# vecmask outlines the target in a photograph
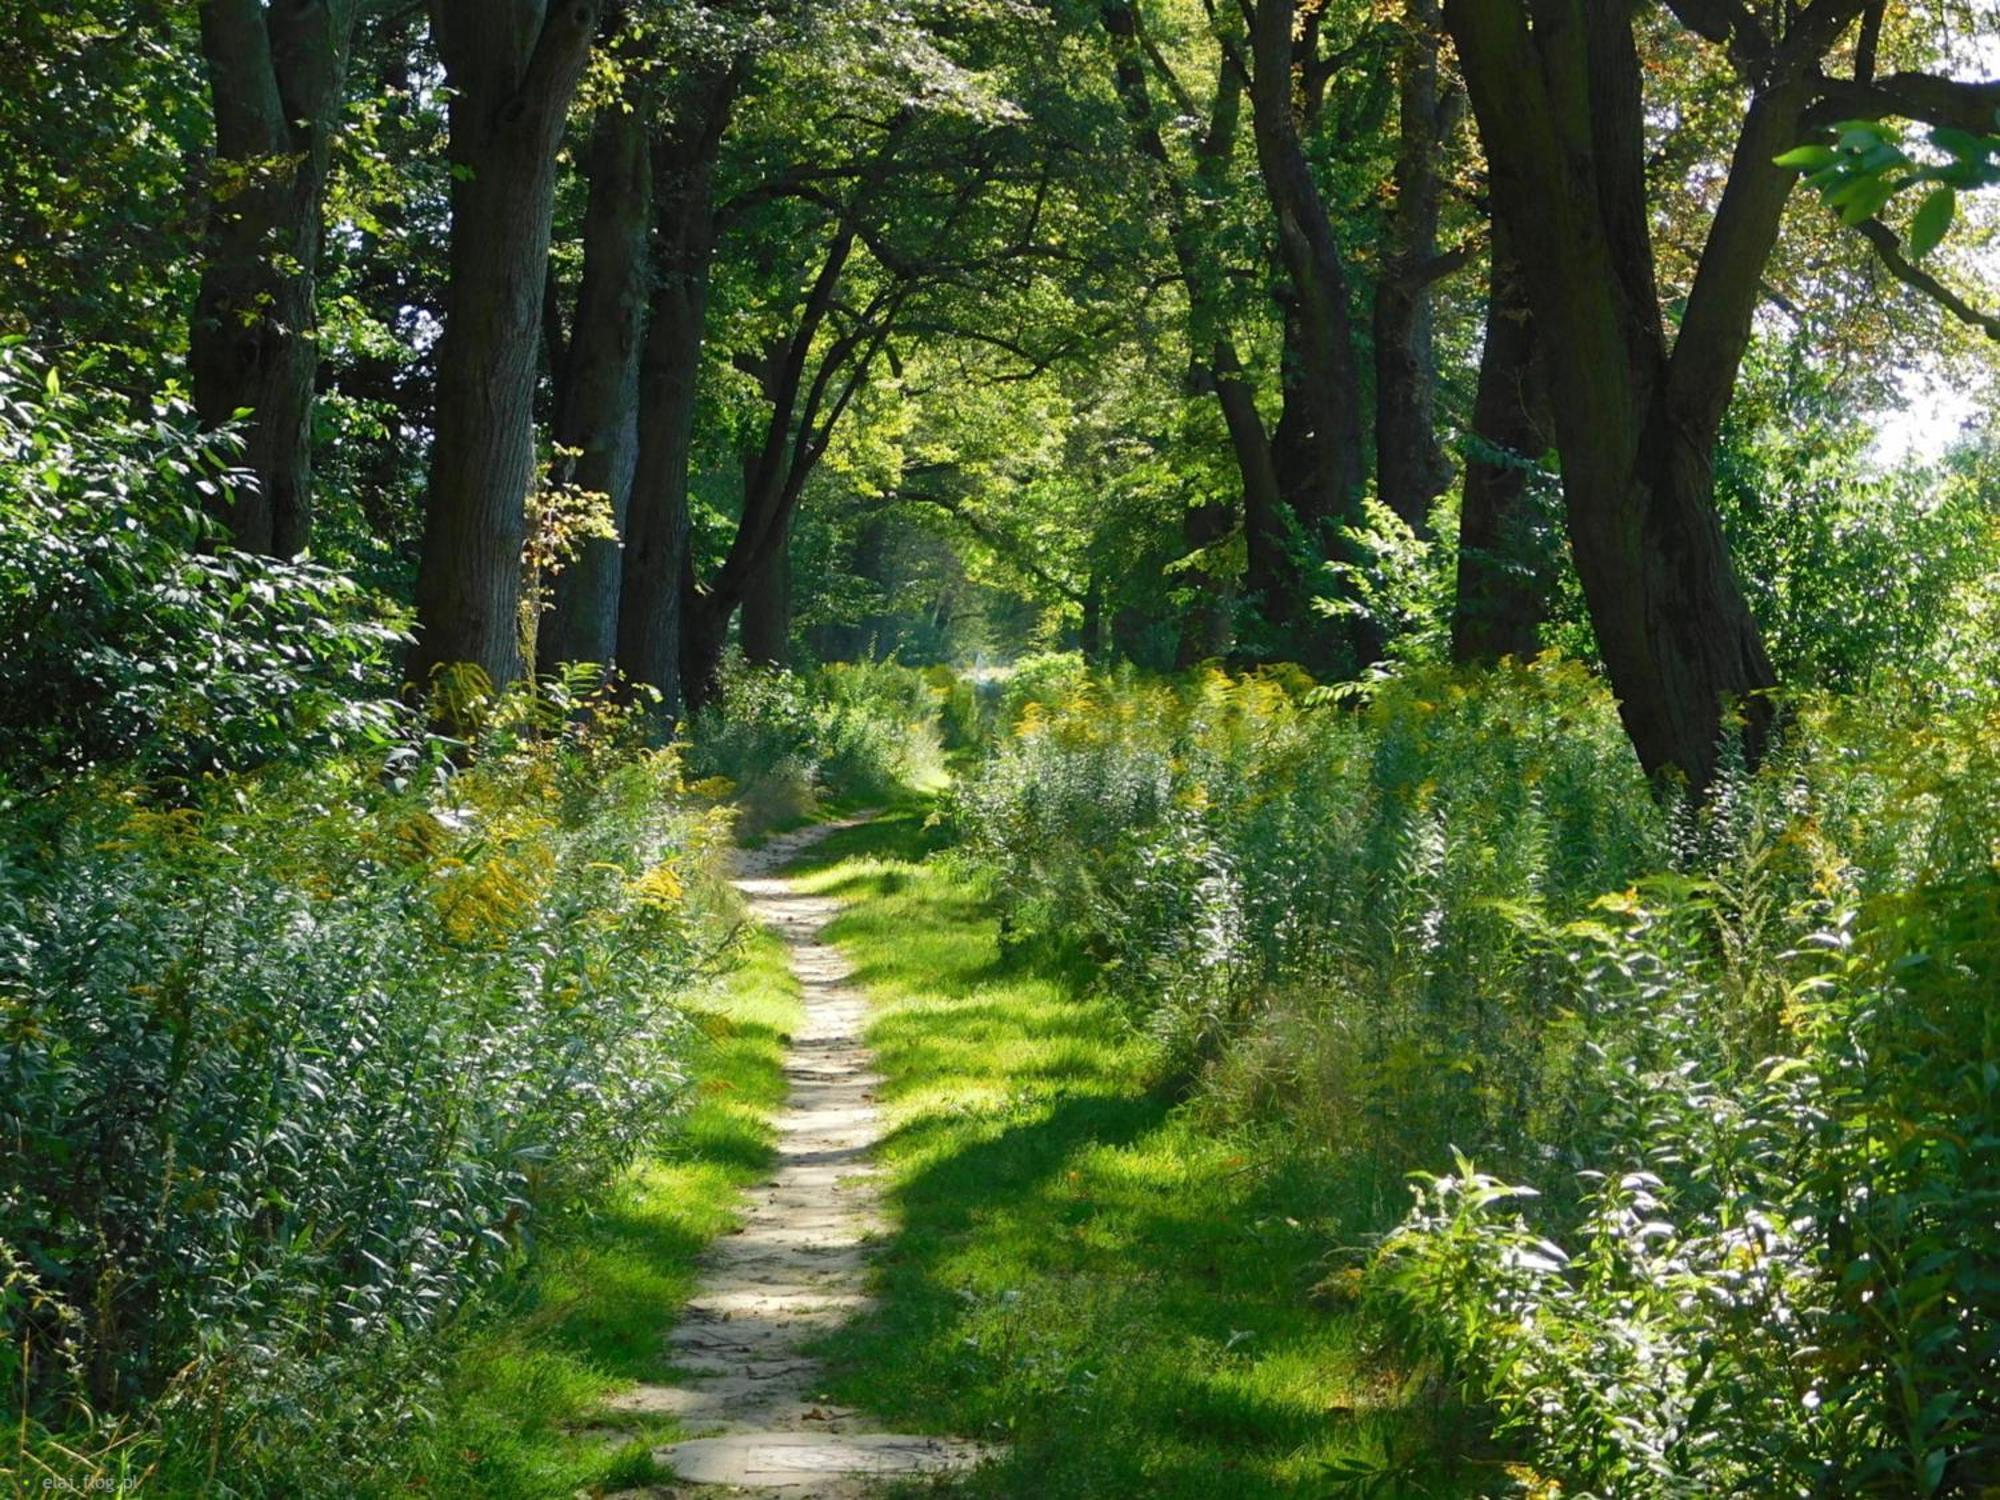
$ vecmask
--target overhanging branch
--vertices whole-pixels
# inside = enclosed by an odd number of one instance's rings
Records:
[[[1906,257],[1896,233],[1880,220],[1871,218],[1855,226],[1873,248],[1886,269],[1900,281],[1943,308],[1961,321],[1984,332],[1990,338],[2000,341],[2000,315],[1984,313]]]

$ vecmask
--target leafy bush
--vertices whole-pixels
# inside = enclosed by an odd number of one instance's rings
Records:
[[[378,763],[353,757],[203,781],[166,806],[108,772],[27,810],[0,850],[0,1130],[0,1347],[25,1424],[71,1425],[79,1408],[157,1414],[171,1440],[161,1462],[198,1464],[201,1492],[297,1491],[294,1450],[326,1453],[345,1424],[376,1424],[418,1411],[423,1388],[398,1362],[517,1257],[537,1223],[607,1177],[666,1119],[680,1098],[683,1027],[677,1002],[710,948],[700,894],[708,825],[683,811],[674,756],[628,751],[598,720],[555,737],[501,730],[468,768],[450,776],[422,744],[399,751],[387,780]]]
[[[1089,679],[1090,670],[1083,656],[1077,651],[1033,653],[1017,660],[1002,683],[998,717],[1009,726],[1015,723],[1029,703],[1057,700]]]
[[[973,680],[949,667],[939,665],[924,670],[925,681],[938,696],[938,718],[941,741],[945,750],[962,750],[974,748],[983,743],[986,731],[986,718],[979,691]]]
[[[1728,840],[1700,879],[1660,885],[1615,904],[1622,930],[1586,932],[1599,1104],[1564,1144],[1585,1185],[1574,1207],[1520,1208],[1527,1195],[1474,1173],[1469,1163],[1428,1185],[1385,1265],[1385,1280],[1477,1388],[1568,1477],[1609,1494],[1808,1493],[1907,1495],[1978,1491],[2000,1477],[2000,1276],[1991,1215],[2000,1198],[2000,1070],[1992,996],[2000,992],[2000,880],[1992,831],[2000,826],[2000,772],[1992,708],[1939,717],[1846,703],[1812,708],[1793,756],[1730,791],[1711,831]],[[1643,1370],[1621,1379],[1612,1349],[1643,1357]]]
[[[1783,682],[1854,693],[1893,679],[1927,697],[1975,698],[2000,669],[1993,621],[2000,617],[2000,512],[1990,455],[1966,450],[1935,466],[1874,473],[1868,451],[1876,427],[1843,397],[1831,375],[1799,350],[1758,346],[1729,417],[1717,457],[1718,506],[1751,603]]]
[[[390,711],[375,699],[397,637],[346,578],[314,565],[250,557],[218,547],[201,501],[216,502],[237,479],[229,467],[234,437],[196,433],[187,407],[167,400],[143,421],[106,416],[110,398],[70,392],[20,348],[0,346],[0,762],[19,785],[109,761],[131,762],[141,775],[182,777],[355,744],[387,742]]]
[[[1323,704],[1302,677],[1205,675],[1186,683],[1086,681],[1051,703],[1028,702],[1013,736],[950,808],[973,856],[990,867],[1015,941],[1063,943],[1084,952],[1167,1040],[1183,1064],[1210,1057],[1255,1014],[1254,1037],[1225,1056],[1233,1088],[1309,1098],[1329,1115],[1395,1122],[1371,1133],[1388,1182],[1453,1140],[1487,1140],[1509,1129],[1541,1082],[1542,1057],[1530,1042],[1542,1010],[1511,1007],[1490,988],[1493,961],[1518,945],[1500,904],[1539,897],[1559,909],[1576,906],[1667,851],[1666,821],[1652,809],[1604,695],[1577,667],[1549,661],[1474,684],[1438,670],[1381,683],[1358,713]]]

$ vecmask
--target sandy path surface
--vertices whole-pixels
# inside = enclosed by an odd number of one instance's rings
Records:
[[[863,1042],[866,1002],[848,983],[850,966],[819,934],[840,909],[838,901],[802,894],[777,873],[803,850],[856,819],[786,833],[738,856],[735,881],[754,917],[782,936],[802,987],[805,1015],[785,1060],[789,1097],[775,1120],[779,1154],[771,1178],[752,1190],[742,1229],[719,1239],[704,1256],[700,1287],[670,1338],[670,1358],[689,1378],[682,1384],[640,1386],[609,1403],[614,1412],[674,1412],[690,1428],[715,1434],[657,1450],[657,1460],[691,1485],[735,1485],[735,1492],[846,1500],[874,1493],[876,1479],[941,1472],[977,1462],[982,1450],[969,1442],[881,1433],[855,1413],[819,1399],[821,1368],[802,1348],[866,1309],[869,1243],[884,1227],[871,1152],[882,1133],[871,1057]]]

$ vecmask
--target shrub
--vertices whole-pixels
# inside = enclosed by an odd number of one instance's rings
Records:
[[[1011,727],[1030,702],[1058,700],[1090,678],[1090,669],[1079,652],[1041,652],[1027,655],[1016,661],[1002,682],[998,717]]]
[[[346,1423],[380,1423],[419,1412],[423,1385],[400,1363],[518,1256],[537,1224],[603,1180],[667,1119],[680,1097],[683,1032],[677,1000],[705,959],[701,861],[711,834],[682,807],[673,755],[633,752],[582,726],[555,738],[499,730],[469,768],[453,775],[420,743],[398,753],[392,777],[358,757],[203,780],[170,806],[107,772],[33,809],[34,838],[9,837],[0,860],[0,1128],[11,1147],[0,1159],[0,1358],[29,1402],[18,1427],[70,1425],[79,1408],[156,1414],[170,1441],[163,1462],[196,1462],[204,1494],[299,1485],[294,1450],[326,1453]]]
[[[35,784],[114,760],[147,777],[185,777],[388,739],[392,715],[377,697],[398,634],[347,579],[319,566],[252,557],[220,547],[200,502],[218,502],[239,478],[228,466],[237,442],[230,434],[198,434],[186,405],[166,400],[145,420],[110,417],[111,398],[68,390],[19,347],[0,347],[0,761],[17,784]]]
[[[1505,910],[1519,904],[1566,913],[1666,851],[1666,822],[1651,806],[1602,691],[1578,668],[1550,660],[1474,682],[1437,669],[1383,682],[1352,712],[1280,673],[1235,679],[1213,672],[1183,684],[1087,681],[1051,703],[1027,702],[1014,735],[950,808],[973,856],[993,869],[1012,939],[1078,948],[1171,1045],[1182,1066],[1215,1058],[1231,1083],[1268,1095],[1309,1095],[1326,1115],[1391,1122],[1366,1134],[1388,1180],[1456,1141],[1515,1135],[1548,1060],[1530,1040],[1548,1004],[1510,1005],[1506,964],[1532,965]],[[1221,1045],[1244,1032],[1250,1051]]]
[[[966,750],[980,746],[986,738],[986,715],[982,707],[979,689],[972,679],[947,666],[938,665],[924,670],[924,680],[937,696],[939,730],[943,748],[947,750]]]
[[[880,801],[904,787],[931,781],[941,774],[940,710],[946,696],[919,671],[886,663],[835,664],[804,675],[780,669],[753,668],[734,657],[726,668],[719,704],[693,716],[689,768],[700,777],[721,777],[731,783],[741,811],[740,832],[757,833],[803,820],[813,812],[822,793],[853,802]]]

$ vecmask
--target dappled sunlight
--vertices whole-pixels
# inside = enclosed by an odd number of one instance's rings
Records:
[[[1201,1134],[1158,1086],[1158,1050],[1109,1003],[1087,997],[997,949],[997,923],[943,867],[894,857],[920,830],[855,830],[864,849],[808,878],[811,887],[855,902],[832,927],[876,1004],[871,1030],[894,1122],[882,1145],[899,1226],[881,1251],[881,1307],[822,1345],[837,1374],[837,1394],[906,1424],[1008,1439],[1012,1455],[998,1470],[968,1479],[966,1494],[1096,1496],[1320,1496],[1325,1457],[1356,1453],[1404,1457],[1434,1446],[1426,1415],[1409,1407],[1395,1379],[1364,1353],[1353,1315],[1317,1306],[1311,1290],[1328,1275],[1322,1220],[1337,1207],[1338,1183],[1244,1141]]]

